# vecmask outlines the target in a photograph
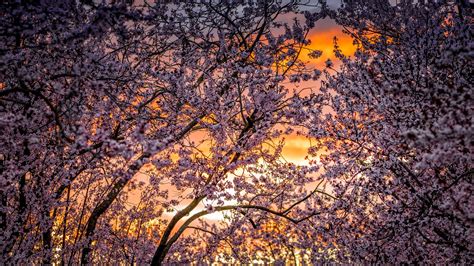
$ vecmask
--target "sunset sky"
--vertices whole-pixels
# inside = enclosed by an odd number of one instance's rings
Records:
[[[334,20],[326,19],[317,22],[315,27],[310,33],[311,44],[308,48],[322,51],[322,57],[315,59],[310,59],[308,56],[308,51],[302,54],[301,59],[309,62],[309,66],[322,70],[327,59],[333,60],[336,69],[340,63],[335,60],[333,53],[334,43],[334,37],[336,37],[341,50],[342,50],[345,55],[351,55],[354,53],[355,49],[352,38],[348,35],[343,33],[341,27],[335,24]],[[310,140],[304,137],[294,134],[286,137],[285,147],[283,151],[283,156],[289,161],[298,164],[305,163],[304,157],[306,156],[307,150],[310,146]],[[314,89],[318,89],[320,81],[309,81],[299,86],[302,87],[311,87]]]
[[[334,42],[334,37],[337,37],[339,46],[345,55],[352,55],[356,49],[349,35],[343,33],[341,27],[335,24],[335,22],[329,19],[325,19],[317,22],[315,27],[310,33],[310,37],[311,43],[308,48],[322,51],[322,57],[315,59],[310,59],[307,54],[310,51],[306,51],[301,56],[302,60],[309,62],[309,66],[323,70],[325,65],[325,61],[329,59],[333,60],[335,68],[340,64],[335,60],[333,52]],[[308,161],[305,159],[308,149],[311,145],[311,140],[306,137],[298,135],[295,133],[285,137],[285,145],[282,154],[286,161],[300,165],[307,165]],[[310,81],[304,82],[298,85],[299,88],[311,87],[314,91],[319,88],[320,80],[316,81]],[[205,219],[217,221],[223,219],[225,213],[221,212],[216,212],[205,216]],[[191,215],[204,209],[204,207],[201,203],[200,206],[193,211]],[[189,200],[183,200],[179,206],[186,206],[189,202]],[[170,195],[174,193],[179,193],[170,188]],[[165,216],[172,217],[174,212],[170,212]],[[196,135],[190,137],[192,138],[199,137],[199,131]],[[144,175],[141,177],[147,179]],[[311,186],[315,184],[307,184]]]

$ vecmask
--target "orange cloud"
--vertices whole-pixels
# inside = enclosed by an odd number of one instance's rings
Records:
[[[302,60],[309,63],[309,66],[321,69],[325,68],[325,62],[328,58],[334,61],[336,69],[340,63],[336,60],[333,52],[334,48],[334,39],[336,36],[339,47],[345,56],[349,56],[353,55],[357,48],[354,44],[351,36],[342,32],[342,28],[330,20],[323,20],[317,23],[315,28],[309,35],[309,39],[311,40],[311,44],[307,46],[300,56]],[[306,137],[295,135],[288,135],[286,138],[285,145],[283,149],[283,157],[292,163],[302,164],[306,162],[305,158],[311,145],[311,140]],[[314,59],[310,58],[308,55],[311,50],[320,50],[322,53],[321,57]],[[299,85],[301,87],[318,87],[319,82],[309,81]]]
[[[324,67],[325,61],[328,59],[334,60],[335,57],[333,52],[334,48],[334,38],[337,37],[337,42],[344,55],[349,56],[354,54],[356,47],[353,43],[353,39],[348,35],[343,33],[341,26],[334,26],[321,30],[317,29],[310,33],[309,38],[311,40],[311,44],[306,47],[305,52],[302,53],[301,58],[303,61],[307,62],[311,65],[320,68]],[[318,50],[322,51],[322,56],[315,59],[311,59],[308,55],[311,50]]]

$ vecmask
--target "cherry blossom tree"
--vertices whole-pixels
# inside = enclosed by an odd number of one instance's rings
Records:
[[[45,1],[36,3],[6,2],[2,4],[1,76],[2,148],[1,212],[2,220],[2,260],[11,263],[30,260],[51,263],[53,249],[60,240],[52,238],[60,232],[53,232],[54,224],[58,218],[60,210],[65,206],[67,214],[72,198],[77,196],[74,191],[81,188],[84,183],[91,184],[99,178],[97,170],[116,155],[131,157],[134,144],[122,142],[126,136],[133,139],[132,125],[138,120],[123,119],[130,116],[129,104],[139,96],[141,85],[134,81],[142,74],[125,59],[111,52],[124,26],[124,6],[107,7],[103,6],[95,10],[77,4],[73,1],[58,3]],[[63,233],[62,247],[67,239]],[[116,36],[109,33],[113,30]]]
[[[347,0],[339,10],[328,10],[324,4],[314,1],[241,1],[237,0],[203,1],[43,1],[4,1],[0,6],[0,229],[1,262],[5,264],[97,264],[230,263],[250,263],[255,260],[271,263],[370,263],[473,263],[472,198],[473,159],[472,14],[466,1],[411,2],[372,1],[368,4]],[[353,37],[358,49],[353,57],[344,56],[335,42],[335,55],[342,65],[336,69],[331,61],[327,61],[321,88],[302,89],[301,82],[320,79],[321,71],[312,69],[299,58],[303,52],[319,58],[321,51],[308,51],[308,33],[317,20],[329,14]],[[306,166],[286,162],[282,155],[286,135],[296,132],[314,138]]]
[[[345,57],[336,45],[335,53],[343,63],[339,70],[334,69],[328,61],[327,79],[321,88],[326,106],[326,115],[315,115],[311,124],[311,134],[320,140],[313,150],[324,149],[329,152],[322,159],[324,174],[333,190],[333,215],[317,217],[327,221],[321,222],[320,231],[328,230],[327,238],[333,243],[339,261],[357,263],[473,263],[473,218],[474,108],[472,83],[473,67],[472,17],[470,8],[465,2],[431,1],[404,1],[394,4],[387,1],[372,1],[368,4],[348,0],[333,16],[354,38],[359,48],[353,58]]]
[[[217,1],[131,4],[124,2],[66,1],[6,2],[1,4],[0,49],[1,72],[0,76],[1,144],[1,236],[2,262],[46,264],[121,262],[161,264],[171,252],[179,252],[191,246],[182,233],[208,214],[215,212],[231,212],[230,225],[245,218],[257,226],[253,216],[275,216],[297,224],[316,214],[300,207],[302,202],[316,193],[306,191],[305,185],[313,180],[310,174],[315,168],[296,166],[281,160],[282,136],[308,117],[303,107],[313,101],[311,96],[303,96],[299,90],[289,91],[288,86],[299,81],[319,78],[318,73],[308,68],[297,58],[308,43],[307,32],[324,13],[313,13],[299,9],[318,6],[298,1]]]

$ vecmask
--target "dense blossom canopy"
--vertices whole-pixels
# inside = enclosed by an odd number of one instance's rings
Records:
[[[329,75],[321,90],[331,111],[325,116],[313,117],[311,135],[322,140],[315,149],[328,147],[330,152],[323,160],[325,176],[331,183],[340,213],[327,221],[333,226],[332,239],[340,249],[339,256],[342,261],[400,262],[409,263],[429,262],[436,263],[472,263],[474,246],[473,215],[474,112],[473,65],[472,19],[468,6],[438,3],[416,4],[403,2],[395,6],[383,1],[375,1],[376,5],[368,6],[357,3],[349,3],[335,15],[337,21],[353,35],[359,47],[353,59],[347,58],[336,48],[335,53],[344,63],[336,75]]]
[[[336,10],[321,1],[238,0],[180,1],[44,1],[6,1],[0,4],[0,258],[1,264],[137,264],[237,262],[248,263],[256,260],[274,263],[294,262],[385,263],[473,263],[473,205],[474,124],[472,15],[466,1],[418,3],[375,0],[365,4],[349,0]],[[353,38],[358,48],[353,56],[344,56],[335,41],[336,64],[329,60],[321,71],[301,59],[304,53],[312,60],[321,56],[321,51],[311,50],[308,34],[318,20],[330,16]],[[282,155],[286,136],[300,134],[313,142],[303,166],[286,161]]]

